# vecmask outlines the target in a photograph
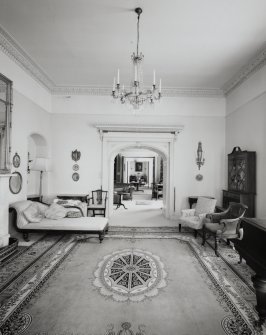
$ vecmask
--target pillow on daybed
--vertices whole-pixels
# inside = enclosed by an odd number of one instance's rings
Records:
[[[17,214],[17,224],[18,228],[21,228],[29,223],[29,222],[26,218],[24,214],[24,210],[28,208],[33,202],[28,200],[24,200],[22,201],[18,201],[14,203],[13,203],[9,206],[13,208],[16,210]]]
[[[53,203],[45,212],[45,216],[46,218],[55,220],[60,219],[66,217],[66,215],[68,211],[69,210],[60,205]]]
[[[80,211],[78,210],[74,210],[72,211],[68,211],[66,217],[69,218],[78,218],[82,217],[82,215]]]
[[[23,213],[27,220],[32,223],[37,223],[41,221],[44,217],[44,214],[47,209],[47,206],[37,202],[32,202],[23,212]]]

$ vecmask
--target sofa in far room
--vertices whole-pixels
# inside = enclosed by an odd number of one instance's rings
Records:
[[[28,200],[16,202],[10,205],[10,219],[16,230],[23,234],[23,238],[27,241],[29,237],[29,233],[36,232],[49,232],[76,233],[97,234],[101,243],[103,241],[105,234],[108,230],[108,219],[105,217],[88,217],[83,215],[82,211],[77,208],[66,208],[58,204],[54,203],[49,206],[39,202],[35,202]]]

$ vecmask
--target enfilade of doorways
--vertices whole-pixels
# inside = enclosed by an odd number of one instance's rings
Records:
[[[136,148],[132,148],[123,151],[116,155],[114,162],[114,210],[109,223],[116,226],[140,226],[144,227],[157,226],[169,226],[169,221],[162,215],[163,201],[163,157],[158,153],[151,150]]]

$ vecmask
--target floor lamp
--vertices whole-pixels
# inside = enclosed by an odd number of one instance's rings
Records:
[[[46,172],[50,170],[49,167],[49,160],[46,158],[37,157],[34,161],[32,166],[31,169],[33,171],[40,171],[40,179],[39,196],[41,202],[43,197],[42,192],[42,186],[43,172]]]

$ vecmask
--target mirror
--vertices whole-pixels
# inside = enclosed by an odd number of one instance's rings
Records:
[[[12,98],[12,82],[0,73],[0,173],[9,173],[11,168],[10,159],[10,154],[11,150],[10,145],[10,138],[11,120]]]
[[[9,180],[9,187],[10,191],[14,194],[18,194],[21,191],[22,187],[22,175],[18,172],[13,172],[12,175]]]

